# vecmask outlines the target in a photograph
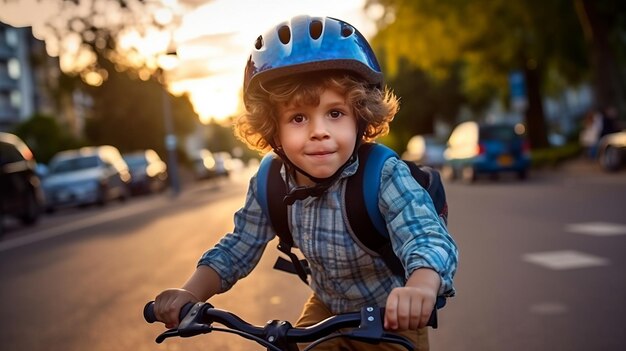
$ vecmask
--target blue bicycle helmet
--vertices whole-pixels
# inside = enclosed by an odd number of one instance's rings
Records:
[[[372,49],[367,41],[358,30],[346,22],[329,17],[298,16],[279,24],[263,35],[258,37],[247,63],[244,76],[244,102],[248,93],[258,88],[260,84],[278,78],[293,74],[325,70],[341,70],[350,72],[358,75],[374,86],[382,87],[383,75]]]

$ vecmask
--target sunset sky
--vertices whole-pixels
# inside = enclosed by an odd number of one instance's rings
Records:
[[[176,47],[179,59],[176,68],[169,71],[170,89],[173,93],[189,92],[196,111],[204,122],[212,118],[221,119],[238,113],[244,67],[252,45],[257,37],[275,24],[296,15],[304,14],[337,17],[354,25],[367,37],[371,37],[375,30],[372,18],[379,16],[372,8],[367,15],[363,9],[365,0],[265,0],[215,0],[211,1],[189,0],[160,0],[155,3],[182,15],[182,20],[173,27],[172,45]],[[32,26],[36,37],[46,39],[41,25],[60,9],[58,0],[21,0],[1,5],[0,21],[16,26]],[[124,43],[137,47],[147,55],[153,55],[170,42],[170,37],[158,32],[140,36],[129,33]],[[50,55],[59,55],[58,44],[46,41]],[[162,10],[152,15],[169,22],[168,12]],[[75,64],[77,60],[74,56],[69,64],[61,55],[63,65]]]

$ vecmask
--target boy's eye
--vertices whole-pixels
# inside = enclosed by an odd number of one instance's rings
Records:
[[[334,111],[330,111],[329,116],[332,118],[338,118],[342,116],[343,114],[342,112],[337,110],[332,110]]]
[[[302,115],[296,115],[292,117],[291,121],[295,123],[301,123],[305,121],[307,119]]]

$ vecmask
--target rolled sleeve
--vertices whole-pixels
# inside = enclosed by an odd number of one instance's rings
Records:
[[[234,231],[223,236],[216,245],[203,254],[197,265],[205,265],[215,270],[221,278],[222,284],[222,292],[229,290],[238,280],[248,275],[258,263],[268,242],[273,239],[274,233],[257,199],[256,192],[256,175],[250,181],[245,203],[243,207],[234,214]]]
[[[441,280],[440,295],[450,296],[454,295],[453,277],[456,271],[458,258],[458,248],[449,233],[444,222],[437,214],[431,198],[427,191],[413,178],[408,167],[404,162],[396,158],[390,158],[385,164],[381,177],[381,182],[379,207],[387,222],[387,226],[394,251],[403,263],[407,277],[415,270],[419,268],[427,268],[432,269],[440,275]]]

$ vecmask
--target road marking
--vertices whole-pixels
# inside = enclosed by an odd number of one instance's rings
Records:
[[[62,225],[42,230],[27,236],[20,237],[0,242],[0,252],[6,251],[40,241],[59,236],[78,230],[93,226],[104,222],[111,221],[130,216],[155,208],[152,203],[150,206],[143,206],[125,207],[109,212],[104,213],[74,221],[69,222]]]
[[[74,220],[58,226],[41,230],[28,235],[0,241],[0,253],[9,250],[70,233],[74,231],[97,225],[105,222],[119,219],[162,207],[167,206],[172,206],[173,202],[196,198],[199,195],[196,192],[206,190],[208,186],[215,187],[211,182],[195,184],[175,198],[165,196],[161,196],[154,199],[148,199],[137,203],[125,204],[124,207],[78,220]],[[231,184],[223,188],[229,191],[220,191],[221,197],[228,196],[238,193],[242,188],[245,192],[245,187],[241,187],[242,184],[235,183],[236,187]],[[211,199],[217,198],[217,196],[212,196]]]
[[[569,311],[565,304],[557,302],[543,302],[541,303],[534,304],[530,306],[530,312],[535,314],[544,315],[554,315],[563,314]]]
[[[532,253],[523,255],[523,260],[532,263],[554,270],[560,270],[584,268],[609,265],[609,260],[607,259],[587,254],[575,251],[563,250],[561,251],[555,251]]]
[[[604,222],[590,222],[586,223],[579,223],[571,224],[566,227],[566,231],[574,233],[590,235],[595,236],[605,236],[626,235],[626,225]]]

